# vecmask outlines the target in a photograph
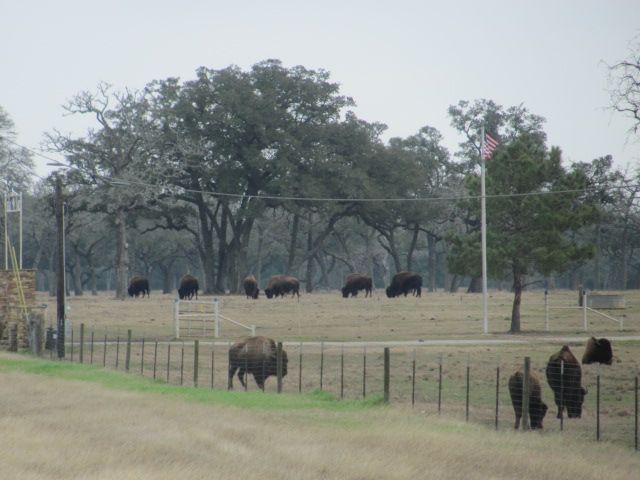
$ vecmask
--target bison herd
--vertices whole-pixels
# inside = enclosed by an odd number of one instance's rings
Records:
[[[562,418],[565,408],[568,418],[580,418],[582,414],[582,407],[587,390],[582,386],[582,370],[580,364],[566,344],[559,351],[550,356],[545,370],[547,381],[554,395],[554,400],[557,407],[557,418]],[[531,371],[529,377],[529,410],[530,428],[535,429],[541,429],[544,417],[548,408],[542,400],[540,378],[536,372]],[[601,363],[611,365],[613,357],[610,341],[606,339],[598,339],[591,337],[587,343],[581,364]],[[508,385],[511,399],[515,414],[515,429],[519,427],[522,414],[524,373],[520,369],[509,378]]]
[[[422,278],[418,273],[405,271],[397,273],[393,278],[390,285],[386,289],[386,295],[390,298],[406,296],[410,293],[414,296],[420,297],[422,288]],[[299,298],[300,281],[291,275],[274,275],[270,279],[264,293],[268,299],[280,297],[284,298],[286,294]],[[345,284],[341,290],[343,298],[356,297],[360,291],[365,291],[365,297],[372,297],[373,283],[371,276],[361,273],[353,273],[346,276]],[[180,300],[190,300],[198,297],[199,284],[196,278],[188,274],[181,277],[178,293]],[[128,290],[129,297],[149,296],[149,283],[147,277],[135,276],[130,279]],[[247,298],[258,299],[260,290],[255,276],[251,274],[244,278],[242,285]]]

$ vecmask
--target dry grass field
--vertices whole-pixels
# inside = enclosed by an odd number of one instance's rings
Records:
[[[202,389],[152,390],[158,385],[138,377],[65,364],[58,368],[23,365],[31,361],[0,353],[0,428],[3,432],[0,453],[2,477],[28,480],[53,479],[186,479],[216,478],[333,479],[511,479],[536,480],[562,478],[625,480],[635,478],[640,468],[640,455],[607,442],[597,443],[555,433],[494,432],[484,426],[429,414],[414,414],[405,409],[379,406],[336,409],[335,402],[312,408],[295,408],[299,395],[237,394],[247,398],[260,395],[266,407],[232,408],[233,397],[221,400],[223,394]],[[272,401],[281,398],[279,406]]]
[[[247,300],[244,295],[229,295],[217,297],[221,314],[244,324],[256,325],[257,333],[286,341],[312,340],[339,341],[382,341],[450,338],[475,338],[482,334],[482,297],[478,294],[423,293],[422,298],[411,297],[388,299],[379,288],[370,299],[362,297],[343,299],[338,291],[300,295],[300,301],[290,298]],[[153,291],[150,298],[116,301],[112,293],[103,293],[98,296],[71,297],[67,299],[68,315],[75,327],[84,322],[87,329],[94,329],[97,335],[123,335],[131,328],[135,337],[170,339],[174,336],[173,317],[173,304],[176,296]],[[577,307],[577,292],[557,290],[549,293],[550,317],[550,336],[583,334],[583,313],[579,308],[569,309],[565,307]],[[522,335],[545,335],[544,294],[540,289],[524,292],[522,310]],[[506,291],[491,291],[489,302],[489,318],[491,337],[504,335],[509,329],[513,295]],[[624,334],[640,335],[640,291],[625,291],[627,309],[613,310],[606,312],[624,320]],[[618,324],[611,320],[589,313],[589,331],[599,335],[619,335]],[[232,340],[248,332],[224,320],[221,326],[221,340]],[[38,301],[48,306],[49,321],[55,323],[55,298],[39,293]],[[195,318],[191,325],[183,321],[183,334],[202,332],[203,321]],[[211,305],[195,305],[184,307],[196,313],[212,311]],[[212,338],[212,324],[204,324],[205,336]],[[212,302],[214,297],[200,295],[200,300]]]

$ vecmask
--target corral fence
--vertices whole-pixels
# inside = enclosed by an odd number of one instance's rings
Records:
[[[220,313],[219,299],[215,298],[211,301],[175,300],[173,314],[175,338],[179,339],[183,337],[210,337],[219,338],[221,333],[221,321],[225,321],[235,325],[245,330],[254,337],[256,329],[255,325],[248,325],[228,317]]]
[[[286,342],[281,347],[284,353],[238,364],[233,383],[236,390],[260,390],[253,377],[267,377],[264,391],[292,393],[329,392],[337,399],[363,400],[372,398],[405,406],[425,415],[447,415],[483,424],[497,430],[512,429],[516,426],[514,409],[509,390],[509,380],[516,371],[529,371],[536,379],[516,387],[522,399],[521,409],[530,413],[523,422],[523,428],[530,428],[542,401],[548,408],[541,432],[562,432],[567,435],[622,444],[638,450],[638,410],[639,406],[638,365],[620,342],[613,365],[581,365],[581,382],[577,384],[565,375],[573,368],[563,364],[547,378],[545,370],[549,356],[561,349],[559,344],[531,346],[531,357],[525,357],[516,349],[503,348],[500,355],[486,345],[472,346],[385,347],[380,345],[327,342]],[[125,335],[108,338],[106,334],[98,338],[81,325],[68,339],[66,360],[97,365],[138,374],[171,384],[214,389],[229,389],[229,352],[232,342],[172,341],[133,337],[130,329]],[[583,398],[580,418],[576,418],[576,402]],[[522,390],[533,392],[532,396],[522,395]],[[559,414],[556,400],[564,407]],[[45,354],[54,359],[54,349]],[[573,345],[577,357],[581,347]],[[585,387],[585,396],[579,387]]]

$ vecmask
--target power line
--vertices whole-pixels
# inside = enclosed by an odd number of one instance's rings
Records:
[[[444,202],[481,199],[481,195],[460,195],[436,197],[408,197],[390,198],[386,197],[372,198],[326,197],[306,197],[279,195],[264,195],[260,194],[252,195],[238,193],[218,192],[163,185],[125,179],[100,177],[105,182],[118,187],[137,186],[159,190],[166,190],[172,188],[178,188],[181,193],[193,193],[218,197],[245,199],[254,199],[282,201],[323,202],[385,203],[402,202]],[[493,194],[486,194],[486,199],[515,198],[583,193],[599,190],[601,188],[595,188],[572,189],[521,193]],[[60,163],[59,161],[41,153],[34,149],[22,145],[10,139],[4,139],[11,143],[30,152],[35,155],[55,163]],[[616,190],[630,187],[626,186],[612,186],[605,190]],[[79,167],[64,166],[73,170],[82,171]]]

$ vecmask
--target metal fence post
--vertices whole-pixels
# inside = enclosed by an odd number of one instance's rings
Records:
[[[277,383],[277,393],[282,393],[283,366],[283,357],[282,352],[283,346],[282,342],[277,342],[276,361]]]
[[[389,404],[390,394],[390,352],[389,347],[385,347],[384,350],[384,402]]]
[[[499,395],[500,373],[500,360],[498,355],[497,361],[496,372],[496,390],[495,413],[495,430],[497,431],[499,427]]]
[[[125,360],[125,369],[127,372],[130,370],[131,348],[132,334],[132,330],[128,328],[127,335],[126,355]]]
[[[323,380],[324,360],[324,343],[325,342],[321,341],[320,363],[320,390],[323,390]]]
[[[84,323],[80,323],[80,340],[79,357],[79,361],[82,365],[84,358],[84,333],[85,327]]]
[[[367,361],[366,345],[365,343],[363,350],[363,372],[362,385],[363,399],[367,398],[366,397],[366,381]]]
[[[303,392],[302,391],[302,369],[303,355],[302,351],[303,347],[302,341],[300,341],[299,350],[299,370],[298,381],[299,393]]]
[[[144,362],[145,338],[143,333],[141,348],[141,355],[140,374],[143,375],[144,375]]]
[[[215,297],[213,301],[214,305],[214,334],[215,338],[219,338],[220,334],[220,327],[219,310],[219,306],[218,299],[216,298]]]
[[[173,310],[174,316],[174,317],[175,338],[178,339],[180,338],[180,327],[179,310],[180,300],[175,298],[174,303],[174,312]]]
[[[560,431],[563,432],[564,420],[564,360],[561,360],[560,365],[560,402],[559,411],[560,417]]]
[[[344,397],[344,345],[342,345],[341,352],[341,364],[340,385],[340,398],[343,399]]]
[[[466,372],[466,391],[465,414],[465,421],[467,421],[468,423],[469,417],[469,411],[470,389],[470,354],[467,355]]]
[[[412,383],[411,400],[412,408],[415,407],[415,388],[416,366],[416,351],[414,347],[412,354],[412,373],[411,377],[412,379]]]
[[[583,328],[586,332],[588,329],[587,306],[588,301],[587,300],[587,296],[586,289],[583,295]]]
[[[530,407],[530,393],[531,389],[530,380],[530,357],[525,357],[524,360],[523,383],[522,386],[522,399],[521,406],[522,404],[521,420],[522,430],[525,431],[530,429],[529,413]]]
[[[596,441],[600,441],[600,373],[599,368],[597,368],[596,385]]]
[[[199,357],[199,340],[196,339],[194,342],[194,373],[193,371],[194,379],[194,387],[198,388],[198,379]]]
[[[545,288],[544,297],[544,303],[545,323],[545,331],[549,331],[549,309],[548,296],[548,292]]]
[[[442,387],[442,382],[443,360],[443,356],[441,352],[439,355],[439,363],[438,384],[438,414],[442,413],[441,412]]]
[[[94,331],[92,327],[91,335],[90,352],[90,364],[93,364],[94,348]]]

